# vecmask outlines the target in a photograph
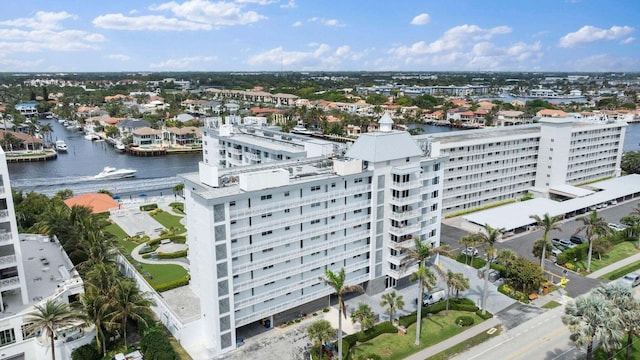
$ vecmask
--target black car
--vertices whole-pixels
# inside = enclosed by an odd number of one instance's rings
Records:
[[[583,244],[587,240],[583,237],[578,235],[572,235],[569,240],[573,243],[577,245]]]

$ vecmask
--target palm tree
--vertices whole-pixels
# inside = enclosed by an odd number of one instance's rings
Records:
[[[561,231],[561,226],[560,221],[563,219],[559,216],[553,217],[548,214],[550,213],[545,213],[542,217],[535,215],[529,216],[536,221],[535,229],[543,229],[543,238],[542,236],[543,243],[542,250],[540,258],[540,265],[543,271],[544,269],[544,260],[546,257],[546,249],[549,242],[548,236],[550,231],[555,230]]]
[[[147,298],[145,294],[140,292],[135,283],[129,279],[120,279],[113,287],[109,299],[109,312],[106,316],[109,325],[113,327],[119,327],[123,332],[125,350],[127,347],[127,331],[126,333],[127,322],[130,318],[147,325],[144,315],[150,315],[150,307],[156,303],[152,300]]]
[[[484,230],[470,235],[476,242],[487,248],[487,259],[484,277],[484,282],[482,304],[483,315],[486,314],[486,306],[488,290],[488,281],[490,266],[494,257],[494,248],[495,244],[501,237],[505,229],[495,229],[485,223]]]
[[[380,303],[380,306],[388,308],[390,318],[390,322],[393,323],[393,316],[395,311],[403,309],[405,304],[403,298],[403,296],[398,294],[394,289],[393,291],[386,293],[382,295],[382,299]]]
[[[371,327],[375,324],[375,315],[369,305],[365,303],[359,303],[358,308],[351,313],[352,322],[356,322],[360,323],[361,327],[361,331],[364,331]]]
[[[595,291],[601,294],[617,308],[620,310],[620,318],[623,328],[627,335],[626,352],[626,358],[627,360],[631,359],[631,353],[633,340],[633,336],[640,333],[640,301],[634,297],[634,291],[627,286],[617,283],[609,283],[597,288]]]
[[[359,285],[346,285],[345,283],[346,277],[344,268],[342,268],[337,274],[328,269],[325,272],[325,277],[321,277],[320,280],[332,287],[338,299],[339,322],[338,331],[338,359],[342,359],[342,316],[346,317],[346,308],[343,300],[343,296],[348,293],[355,292],[364,292],[364,289]]]
[[[472,235],[474,234],[468,234],[459,239],[458,243],[464,246],[465,249],[472,246],[474,249],[477,243],[477,239]],[[465,265],[467,265],[467,260],[469,257],[469,255],[465,253]],[[474,254],[471,254],[472,265],[473,264]]]
[[[418,281],[418,287],[419,291],[418,298],[417,323],[415,345],[420,346],[421,326],[422,301],[424,294],[424,286],[430,287],[435,286],[436,280],[434,275],[425,265],[431,254],[431,244],[429,243],[420,241],[419,237],[415,236],[414,239],[414,248],[408,248],[402,247],[401,250],[406,253],[405,257],[401,260],[401,268],[405,270],[414,263],[418,263],[418,270],[412,274],[410,280],[412,281]]]
[[[583,223],[576,229],[575,234],[585,231],[587,240],[588,240],[589,244],[587,267],[586,271],[590,273],[590,268],[592,257],[593,241],[597,236],[608,235],[611,231],[607,224],[606,220],[598,216],[596,211],[594,210],[588,216],[584,216],[575,220]]]
[[[464,291],[470,288],[469,279],[465,277],[463,273],[454,273],[450,270],[448,270],[447,275],[447,287],[456,292],[456,298],[459,298],[459,292]],[[450,298],[447,298],[447,302],[448,300]]]
[[[28,316],[24,321],[31,324],[28,327],[28,332],[42,331],[50,340],[50,345],[52,353],[51,356],[52,360],[55,360],[55,350],[54,341],[57,337],[54,332],[58,329],[74,325],[78,325],[82,324],[81,319],[81,315],[70,308],[68,304],[49,300],[44,304],[35,306],[35,311],[28,314]]]
[[[108,312],[108,299],[104,296],[93,291],[90,291],[83,294],[81,298],[82,307],[86,316],[86,320],[94,325],[96,330],[96,342],[99,349],[102,349],[103,356],[106,356],[106,346],[105,323],[107,322],[106,315]]]
[[[615,332],[607,329],[621,329],[622,325],[620,315],[620,310],[614,306],[601,294],[595,292],[587,295],[579,297],[574,301],[567,304],[565,308],[565,313],[562,317],[563,323],[568,326],[571,333],[571,339],[577,347],[586,346],[587,350],[586,360],[590,360],[592,356],[594,341],[611,344],[611,340],[617,336],[622,337],[623,335],[622,331]]]
[[[319,320],[312,323],[307,329],[307,333],[309,337],[319,349],[319,355],[318,359],[323,359],[322,344],[334,337],[336,333],[335,329],[332,328],[330,323],[326,320]]]

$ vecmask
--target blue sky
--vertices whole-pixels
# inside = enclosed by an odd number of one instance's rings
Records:
[[[488,1],[372,0],[247,0],[225,1],[191,0],[157,1],[135,0],[125,1],[47,0],[4,1],[0,9],[0,72],[176,71],[533,71],[640,71],[640,0],[492,0]]]

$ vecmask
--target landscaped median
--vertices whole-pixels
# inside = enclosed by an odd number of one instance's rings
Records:
[[[399,318],[397,327],[388,321],[379,324],[365,331],[345,336],[343,340],[343,359],[364,359],[399,360],[417,352],[447,339],[464,331],[470,326],[477,324],[493,316],[489,313],[483,317],[477,306],[470,299],[450,299],[448,312],[446,309],[446,300],[422,309],[423,320],[421,324],[421,343],[419,347],[414,345],[416,333],[416,312]]]

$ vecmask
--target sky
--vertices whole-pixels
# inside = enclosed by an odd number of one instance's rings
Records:
[[[0,72],[51,72],[278,71],[564,71],[568,72],[601,71],[640,72],[640,0],[451,0],[445,1],[423,0],[244,0],[222,1],[196,0],[153,1],[141,0],[36,0],[24,1],[0,0]]]

